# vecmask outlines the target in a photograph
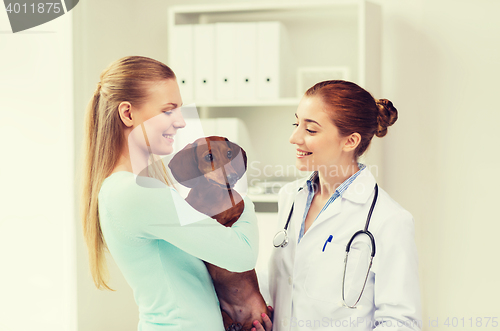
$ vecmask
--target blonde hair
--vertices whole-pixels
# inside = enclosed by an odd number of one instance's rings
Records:
[[[99,82],[93,96],[88,104],[85,116],[85,129],[83,147],[83,169],[81,175],[81,214],[83,233],[89,256],[89,266],[94,283],[97,288],[113,291],[107,284],[109,278],[106,262],[105,251],[107,247],[101,231],[98,210],[98,196],[102,183],[111,173],[117,164],[121,153],[121,149],[126,141],[123,135],[123,125],[118,112],[118,107],[121,102],[128,101],[134,106],[139,106],[147,100],[149,83],[176,78],[171,69],[163,63],[146,57],[136,56],[128,56],[120,59],[112,63],[101,73]],[[160,158],[152,153],[148,142],[149,157],[148,174],[169,186],[172,182]]]

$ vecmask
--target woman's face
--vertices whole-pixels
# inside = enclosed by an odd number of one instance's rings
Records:
[[[129,144],[132,137],[141,148],[147,152],[147,147],[145,143],[145,136],[141,124],[144,124],[145,131],[152,153],[159,155],[167,155],[173,153],[173,147],[174,137],[178,129],[186,126],[185,122],[181,112],[182,99],[181,98],[178,85],[175,79],[170,79],[162,81],[151,83],[149,90],[149,97],[145,103],[137,107],[132,106],[131,112],[133,125],[131,134],[129,137]]]
[[[299,170],[304,171],[313,171],[317,170],[327,174],[334,170],[339,170],[338,166],[342,164],[346,155],[343,149],[347,139],[340,136],[337,128],[327,114],[322,100],[318,97],[314,96],[312,97],[304,96],[299,104],[296,114],[295,128],[289,140],[292,144],[296,145],[296,165]]]

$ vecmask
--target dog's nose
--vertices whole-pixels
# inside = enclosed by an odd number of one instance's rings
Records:
[[[239,179],[237,174],[229,174],[227,177],[228,182],[231,186],[235,184],[238,180]]]

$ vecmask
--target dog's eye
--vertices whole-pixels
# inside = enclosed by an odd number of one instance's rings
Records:
[[[209,162],[213,161],[213,155],[210,153],[206,155],[205,158],[206,161]]]
[[[227,153],[227,157],[230,158],[232,157],[232,151],[228,151]]]

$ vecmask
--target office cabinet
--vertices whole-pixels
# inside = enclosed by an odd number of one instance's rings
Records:
[[[224,85],[221,80],[215,83],[222,85],[218,97],[208,98],[198,98],[195,93],[194,100],[201,117],[216,117],[220,113],[229,114],[233,117],[247,117],[249,112],[270,114],[273,110],[280,111],[285,108],[293,112],[296,108],[302,96],[294,93],[275,92],[278,88],[296,92],[296,74],[299,68],[310,67],[347,67],[350,73],[350,80],[365,88],[377,98],[381,97],[381,79],[380,75],[381,57],[381,9],[379,5],[365,0],[332,0],[324,1],[259,2],[174,6],[169,9],[168,24],[169,31],[168,56],[169,62],[177,52],[175,42],[176,28],[185,25],[194,26],[212,24],[228,39],[243,34],[246,39],[236,38],[234,49],[225,49],[226,55],[215,60],[221,70],[215,66],[214,77],[221,79],[228,78],[228,83]],[[259,58],[267,55],[254,52],[250,46],[254,39],[257,44],[261,43],[266,47],[273,48],[272,35],[278,33],[281,28],[286,32],[286,40],[289,51],[289,56],[276,62],[269,61],[268,68],[258,67]],[[369,164],[381,164],[382,156],[382,143],[374,139],[367,156],[363,161]],[[250,82],[258,81],[259,77],[270,78],[270,82],[280,81],[278,86],[271,86],[267,89],[259,88],[258,84],[244,84],[241,79],[248,77]],[[249,128],[250,139],[257,144],[252,150],[264,150],[270,140],[255,136]],[[260,161],[263,165],[271,157],[280,157],[264,153]],[[384,179],[379,168],[375,175],[381,184]],[[277,77],[284,72],[291,75],[285,79]],[[247,39],[250,41],[241,45],[236,44]],[[267,196],[264,200],[269,201],[275,198]],[[274,22],[274,28],[267,26],[270,22]],[[176,72],[175,62],[172,62],[172,69]],[[248,45],[243,54],[240,48]],[[195,65],[194,76],[199,75]],[[262,73],[268,69],[269,77]],[[229,84],[235,78],[236,85]],[[241,63],[251,63],[248,67]],[[247,62],[253,58],[256,62]],[[217,95],[212,91],[212,96]]]

